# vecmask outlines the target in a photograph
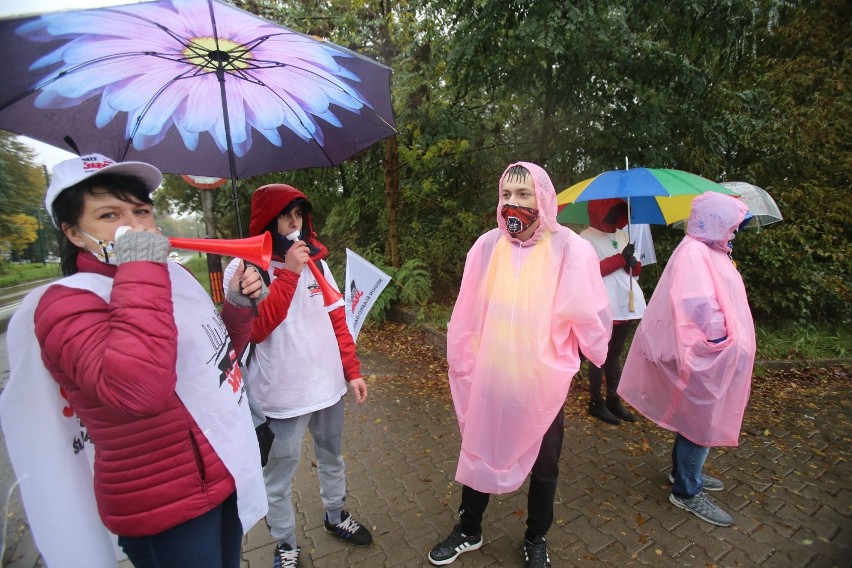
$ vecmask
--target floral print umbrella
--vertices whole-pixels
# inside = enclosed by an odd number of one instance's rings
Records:
[[[236,179],[269,172],[335,165],[363,149],[396,133],[390,98],[390,68],[331,43],[286,29],[218,0],[159,0],[150,2],[0,21],[0,44],[5,55],[0,84],[0,128],[83,154],[97,151],[120,161],[137,160],[152,163],[164,172],[229,178]]]

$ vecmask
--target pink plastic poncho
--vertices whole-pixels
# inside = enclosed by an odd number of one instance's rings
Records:
[[[727,245],[747,211],[746,205],[734,198],[716,193],[706,193],[694,199],[686,236],[671,256],[633,340],[623,371],[618,393],[643,415],[663,428],[678,432],[700,446],[736,446],[749,393],[756,346],[753,323],[742,279],[729,257]],[[727,337],[715,345],[708,340]]]
[[[600,275],[598,257],[587,242],[556,221],[556,193],[546,172],[532,163],[519,163],[532,173],[541,221],[533,236],[524,243],[510,236],[498,209],[498,227],[481,236],[468,253],[461,287],[448,329],[447,347],[450,384],[462,438],[456,480],[483,493],[504,493],[517,489],[532,469],[545,432],[562,408],[573,376],[579,367],[578,348],[597,365],[604,363],[611,324],[608,299]]]

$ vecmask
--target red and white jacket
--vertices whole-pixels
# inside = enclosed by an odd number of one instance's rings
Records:
[[[131,261],[118,267],[104,264],[89,254],[79,254],[77,269],[114,278],[109,304],[92,292],[55,284],[43,294],[35,314],[35,328],[45,366],[60,385],[95,445],[94,489],[101,518],[110,531],[121,536],[144,536],[156,534],[203,514],[222,503],[236,489],[234,480],[175,391],[178,332],[172,309],[171,283],[166,263]],[[239,353],[248,341],[253,315],[250,309],[239,309],[226,302],[221,315],[235,348]]]

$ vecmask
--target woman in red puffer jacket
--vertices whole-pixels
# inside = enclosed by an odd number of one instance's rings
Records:
[[[45,205],[63,235],[62,269],[67,278],[46,289],[36,307],[34,321],[43,362],[95,444],[94,491],[99,514],[107,529],[119,536],[119,543],[136,567],[158,566],[239,567],[242,536],[265,512],[265,498],[257,449],[236,357],[247,343],[253,319],[250,299],[262,299],[268,292],[255,269],[239,270],[229,284],[221,317],[202,288],[185,268],[166,261],[170,243],[156,228],[150,194],[159,185],[162,175],[151,165],[133,162],[117,163],[97,154],[65,161],[56,167]],[[216,411],[212,420],[203,416],[224,397],[235,401]],[[243,508],[252,495],[263,504]],[[235,494],[240,491],[239,514]],[[131,230],[115,233],[123,225]]]

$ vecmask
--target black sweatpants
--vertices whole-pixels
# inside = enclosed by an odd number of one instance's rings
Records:
[[[544,435],[538,456],[532,468],[530,486],[528,496],[528,512],[526,538],[530,541],[539,536],[545,536],[553,522],[553,506],[558,478],[558,466],[564,434],[564,411],[560,409],[555,419]],[[481,531],[482,519],[490,498],[490,494],[480,492],[467,486],[462,487],[462,501],[459,511],[462,530],[466,535],[478,535]]]
[[[602,402],[601,387],[604,373],[606,377],[606,398],[618,398],[617,389],[620,381],[621,373],[620,357],[624,347],[627,336],[634,325],[633,320],[627,323],[613,325],[611,337],[608,343],[607,357],[602,368],[589,362],[589,389],[591,402]]]

